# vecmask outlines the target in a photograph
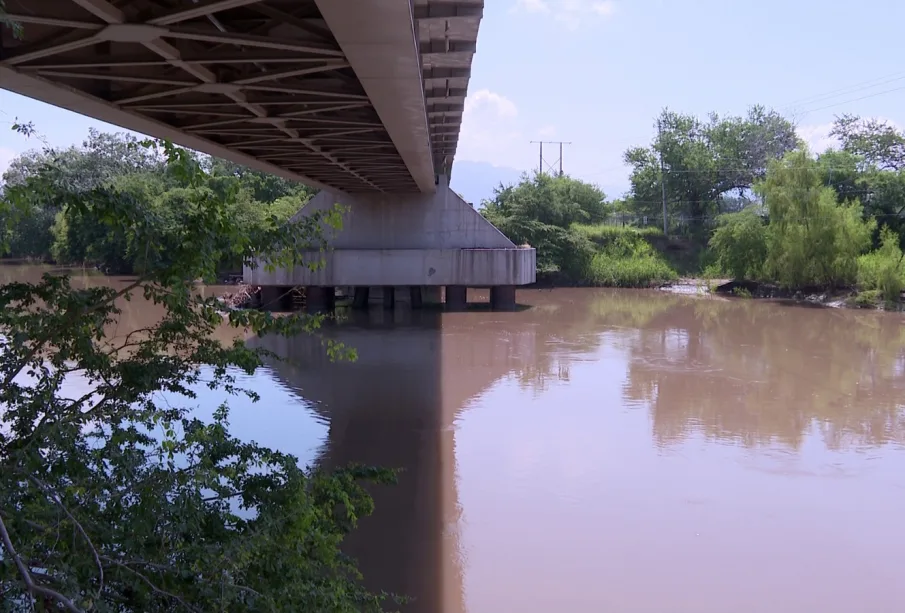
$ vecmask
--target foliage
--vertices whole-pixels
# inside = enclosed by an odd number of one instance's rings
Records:
[[[128,196],[143,218],[157,225],[157,231],[171,231],[184,222],[188,213],[185,207],[192,200],[217,197],[231,207],[240,224],[259,230],[286,221],[306,203],[312,192],[307,187],[218,159],[191,155],[203,172],[198,186],[188,190],[174,173],[159,148],[144,146],[131,135],[102,133],[92,129],[81,148],[72,147],[63,151],[31,151],[14,159],[4,176],[7,188],[21,185],[37,176],[44,187],[44,197],[29,199],[29,208],[7,225],[7,256],[51,259],[62,264],[94,264],[109,272],[130,273],[139,271],[144,254],[132,235],[114,234],[112,228],[96,224],[77,207],[64,206],[57,193],[85,193],[114,185],[122,197]],[[220,268],[234,269],[241,264],[234,257],[220,262]],[[205,193],[189,193],[198,189]]]
[[[898,302],[902,291],[905,287],[905,263],[902,250],[899,246],[899,237],[885,226],[880,232],[881,240],[880,248],[868,254],[862,255],[858,260],[858,283],[860,288],[868,291],[877,290],[886,302]]]
[[[784,159],[770,164],[765,180],[755,187],[768,206],[769,222],[766,235],[767,251],[764,274],[787,287],[802,287],[818,285],[836,286],[853,284],[857,274],[857,257],[870,246],[872,233],[876,225],[874,220],[863,221],[861,205],[856,201],[839,203],[834,190],[823,185],[820,164],[810,157],[806,148],[786,155]]]
[[[536,249],[538,273],[561,273],[573,280],[582,279],[593,256],[593,246],[585,237],[571,228],[574,223],[602,220],[606,214],[605,194],[598,188],[567,176],[552,177],[545,174],[536,173],[533,177],[524,176],[518,185],[501,186],[495,190],[494,198],[483,202],[482,214],[516,244],[528,244]]]
[[[678,276],[674,270],[661,258],[652,253],[627,257],[619,257],[604,253],[598,253],[592,259],[587,276],[587,282],[592,285],[614,287],[631,287],[635,288],[652,287],[676,280]]]
[[[721,117],[712,113],[706,120],[665,110],[658,119],[658,133],[650,146],[629,148],[624,155],[625,162],[631,167],[629,204],[637,215],[662,220],[661,176],[665,182],[667,210],[671,223],[687,223],[694,233],[702,233],[706,219],[725,211],[725,206],[739,207],[739,202],[729,204],[728,195],[735,194],[740,197],[746,195],[755,182],[764,178],[769,161],[778,158],[800,145],[793,124],[775,112],[754,105],[745,117]],[[660,166],[661,156],[664,167],[662,173]]]
[[[819,158],[827,164],[828,185],[834,187],[841,198],[859,197],[863,205],[865,214],[876,218],[899,235],[900,245],[905,244],[905,133],[883,121],[872,119],[864,120],[848,114],[836,120],[832,134],[840,139],[843,151],[825,153]]]
[[[662,229],[650,226],[642,227],[623,226],[608,224],[573,224],[573,228],[593,242],[599,244],[603,244],[626,236],[650,238],[663,236]]]
[[[584,281],[591,285],[621,287],[648,287],[675,280],[678,275],[652,246],[649,241],[652,237],[662,237],[662,232],[654,228],[638,228],[604,225],[586,225],[576,224],[572,227],[577,233],[583,235],[595,245],[596,251],[589,265]]]
[[[840,140],[844,151],[861,158],[868,164],[882,170],[890,170],[894,171],[905,170],[905,134],[885,121],[876,119],[863,119],[853,115],[847,114],[837,118],[830,134]]]
[[[302,315],[276,318],[262,312],[233,311],[224,316],[216,299],[195,293],[189,280],[212,279],[224,258],[263,256],[264,266],[300,264],[304,249],[319,247],[341,219],[337,212],[314,214],[285,225],[250,227],[239,222],[237,202],[219,197],[193,154],[160,144],[166,175],[183,185],[180,193],[168,192],[184,209],[171,218],[154,208],[131,181],[98,181],[89,187],[66,182],[47,172],[31,173],[8,188],[2,208],[7,218],[38,203],[55,203],[68,217],[102,229],[101,235],[120,237],[130,249],[141,254],[141,275],[125,286],[78,289],[64,276],[45,275],[39,283],[11,283],[0,287],[0,598],[0,611],[58,610],[111,612],[230,611],[304,611],[343,612],[380,610],[385,597],[365,592],[353,564],[339,553],[340,541],[372,504],[360,483],[361,479],[389,480],[389,473],[354,466],[328,475],[300,470],[294,457],[241,441],[229,433],[228,407],[224,405],[205,423],[175,400],[194,398],[193,388],[201,384],[238,393],[237,374],[254,372],[266,354],[239,341],[224,346],[211,335],[224,324],[255,334],[315,333],[321,319]],[[165,308],[158,323],[122,337],[106,333],[117,328],[122,300],[145,299]],[[342,346],[327,345],[333,357],[355,357]]]
[[[719,217],[718,226],[710,240],[710,246],[715,256],[718,269],[738,279],[755,280],[761,278],[767,257],[767,231],[763,218],[749,207],[741,212],[725,214]]]

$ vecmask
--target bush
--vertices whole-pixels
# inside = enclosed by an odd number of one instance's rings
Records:
[[[587,276],[589,283],[601,286],[626,287],[640,287],[653,286],[675,280],[678,275],[661,259],[655,256],[631,257],[614,257],[608,254],[602,253],[594,256],[591,262]]]
[[[898,235],[885,226],[880,233],[881,247],[875,251],[858,258],[858,284],[861,289],[867,291],[875,290],[888,302],[894,302],[898,301],[905,286],[905,262],[903,262],[903,253],[898,244]]]
[[[588,283],[593,285],[623,287],[644,287],[656,285],[676,279],[678,275],[663,259],[646,238],[663,235],[653,227],[643,229],[606,225],[587,225],[575,224],[572,230],[597,245],[597,253],[593,256],[585,276]]]
[[[874,220],[863,221],[861,206],[856,201],[839,203],[834,189],[822,185],[822,175],[818,162],[810,158],[807,150],[791,152],[781,161],[771,163],[765,180],[755,189],[767,203],[769,215],[766,238],[767,254],[764,271],[765,275],[786,287],[795,288],[817,285],[836,286],[853,284],[857,279],[858,257],[869,247],[876,224]]]
[[[596,187],[568,177],[554,177],[544,174],[537,174],[530,178],[524,175],[519,185],[497,188],[493,199],[484,202],[481,213],[515,244],[530,244],[537,252],[537,272],[543,274],[561,274],[573,281],[580,281],[586,274],[594,253],[593,245],[587,237],[573,230],[572,225],[579,221],[587,222],[603,218],[606,207],[604,194]]]
[[[629,236],[646,237],[662,237],[663,233],[661,229],[649,226],[643,227],[622,226],[607,224],[587,224],[575,223],[572,227],[578,232],[593,242],[602,245],[619,237]]]
[[[718,226],[710,241],[710,246],[716,259],[716,267],[735,278],[753,280],[760,278],[767,256],[767,233],[763,219],[752,210],[747,209],[740,212],[721,215],[718,220]]]

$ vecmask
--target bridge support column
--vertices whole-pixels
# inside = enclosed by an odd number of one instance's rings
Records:
[[[306,286],[306,310],[310,313],[329,311],[334,308],[335,291],[333,286]]]
[[[290,300],[289,295],[291,291],[292,287],[286,286],[262,286],[260,290],[260,306],[262,310],[269,311],[282,311],[286,310]]]
[[[508,311],[515,310],[516,306],[516,289],[514,285],[503,285],[490,288],[490,301],[492,310],[499,311]]]
[[[421,295],[422,305],[431,305],[435,306],[442,305],[442,288],[439,286],[421,286]]]
[[[368,307],[370,292],[370,287],[354,287],[353,309],[366,310]]]
[[[420,286],[410,286],[410,303],[412,309],[418,309],[422,308],[422,290]]]
[[[447,310],[455,311],[464,310],[467,305],[467,288],[464,286],[457,286],[446,286],[445,295],[445,305]]]
[[[382,295],[383,308],[387,310],[392,310],[395,306],[395,287],[391,286],[386,286],[382,288]]]

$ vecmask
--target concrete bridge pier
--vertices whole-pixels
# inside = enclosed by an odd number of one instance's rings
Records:
[[[331,238],[327,252],[311,250],[311,263],[323,259],[323,266],[313,270],[305,264],[269,272],[262,266],[244,268],[245,283],[264,287],[355,288],[353,306],[360,309],[375,303],[392,310],[400,302],[416,308],[423,304],[439,302],[440,289],[446,287],[446,307],[450,310],[465,309],[467,288],[490,288],[492,308],[502,310],[515,309],[515,286],[533,283],[536,278],[536,254],[533,248],[516,246],[472,207],[448,187],[447,177],[440,176],[434,193],[356,193],[322,190],[297,213],[297,217],[342,206],[344,227]],[[312,303],[325,308],[333,305],[315,288]]]
[[[459,285],[450,285],[445,287],[445,305],[447,310],[454,311],[459,311],[464,310],[467,306],[467,287]]]
[[[490,288],[490,297],[491,309],[499,311],[506,311],[515,310],[517,305],[516,300],[516,288],[512,285],[507,286],[497,286]]]
[[[335,288],[331,286],[307,286],[305,289],[305,305],[306,309],[309,313],[326,312],[332,311],[335,306]]]

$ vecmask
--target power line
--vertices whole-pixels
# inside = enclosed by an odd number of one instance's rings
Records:
[[[832,90],[821,94],[817,94],[795,100],[785,105],[778,107],[780,109],[788,109],[795,106],[809,104],[851,93],[874,87],[898,80],[905,79],[905,73],[900,72],[895,73],[869,80],[856,83],[852,85]]]
[[[801,115],[805,115],[814,112],[858,101],[898,91],[905,90],[905,86],[895,88],[882,91],[856,98],[847,100],[840,102],[816,108],[809,109],[802,112]]]

